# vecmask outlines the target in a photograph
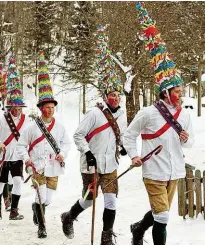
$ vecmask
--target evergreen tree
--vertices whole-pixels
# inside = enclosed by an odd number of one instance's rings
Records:
[[[64,42],[64,46],[66,53],[64,58],[64,62],[66,66],[63,70],[66,72],[65,80],[67,85],[71,81],[77,84],[77,83],[84,84],[88,84],[93,82],[94,80],[93,66],[95,59],[95,50],[96,48],[95,43],[95,39],[94,34],[96,30],[96,12],[94,4],[91,2],[84,1],[80,2],[72,2],[72,10],[71,8],[72,13],[70,17],[71,23],[71,28],[69,31],[69,36]]]

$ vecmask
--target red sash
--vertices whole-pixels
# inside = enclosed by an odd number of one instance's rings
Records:
[[[29,151],[33,150],[34,146],[41,142],[45,137],[44,133],[42,136],[33,141],[34,142],[30,144],[28,152],[31,152]],[[55,118],[53,118],[51,123],[47,129],[49,133],[51,131],[55,123]]]
[[[21,128],[25,120],[25,114],[21,114],[21,117],[19,122],[17,126],[16,127],[17,130],[19,131]],[[5,140],[3,144],[6,146],[12,141],[15,136],[14,136],[13,132],[12,132],[9,137]]]
[[[88,143],[90,142],[90,141],[93,137],[95,135],[110,127],[111,126],[109,122],[95,129],[85,137]],[[115,122],[117,119],[116,117]]]
[[[142,140],[150,140],[156,138],[160,136],[168,130],[171,126],[169,123],[166,123],[163,127],[153,134],[141,134]],[[173,115],[175,116],[173,116],[176,121],[181,111],[181,109],[180,109]]]

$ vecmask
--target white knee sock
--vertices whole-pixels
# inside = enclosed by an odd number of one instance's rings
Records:
[[[46,199],[45,204],[46,206],[50,204],[51,203],[53,194],[55,190],[54,190],[47,188],[46,189]]]
[[[13,183],[12,194],[19,195],[20,197],[21,193],[22,179],[20,176],[16,176],[14,177],[13,178]]]
[[[44,204],[46,200],[46,184],[42,185],[39,186],[39,190],[41,201],[41,203]],[[35,198],[35,202],[39,204],[40,203],[39,200],[37,192],[37,190],[35,190],[36,192]]]

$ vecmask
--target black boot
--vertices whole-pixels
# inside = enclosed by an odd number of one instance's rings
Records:
[[[34,225],[38,225],[37,214],[36,207],[36,203],[32,203],[33,219],[33,221]]]
[[[25,217],[24,216],[18,213],[18,208],[14,208],[16,209],[11,209],[10,213],[9,220],[21,220]]]
[[[35,210],[37,215],[35,216],[37,216],[38,228],[38,238],[46,238],[47,236],[46,228],[44,222],[41,211],[40,204],[36,203],[35,204]],[[45,204],[42,204],[43,212],[45,215]]]
[[[115,242],[114,244],[112,238],[113,236],[116,237],[112,230],[107,230],[109,231],[102,231],[101,240],[101,244],[99,245],[115,245]]]
[[[46,229],[44,223],[43,225],[39,225],[38,228],[38,238],[46,238],[47,236],[47,234]]]
[[[112,230],[113,230],[114,221],[115,221],[116,210],[112,210],[105,208],[103,214],[103,230],[101,238],[101,245],[114,245],[112,238],[115,235]]]
[[[18,195],[12,194],[12,197],[11,210],[9,218],[11,220],[21,220],[25,217],[24,216],[19,214],[18,211],[18,207],[17,209],[20,197],[20,195]]]
[[[154,220],[151,209],[149,212],[147,212],[142,220],[133,224],[130,226],[133,237],[132,238],[132,245],[143,245],[143,239],[145,231],[151,226],[153,225]]]
[[[84,210],[79,203],[79,201],[77,201],[71,208],[69,212],[65,212],[61,214],[62,228],[64,233],[67,238],[72,239],[74,238],[74,230],[73,223],[74,221],[81,212],[84,211]]]
[[[166,228],[167,224],[163,224],[155,221],[154,222],[152,233],[154,245],[165,245],[166,243]]]

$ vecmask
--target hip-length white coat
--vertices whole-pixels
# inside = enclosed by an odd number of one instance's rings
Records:
[[[186,143],[181,142],[178,135],[175,130],[171,127],[164,133],[157,138],[149,140],[142,140],[142,151],[141,155],[144,156],[154,149],[159,145],[163,146],[162,151],[158,155],[154,155],[146,162],[142,166],[143,177],[155,180],[164,181],[177,179],[185,177],[185,163],[183,154],[182,147],[188,148],[192,146],[194,142],[194,135],[191,121],[190,116],[186,109],[182,109],[179,116],[177,120],[181,125],[184,130],[188,132],[189,137]],[[131,159],[136,156],[138,156],[138,152],[136,148],[136,138],[142,134],[153,134],[164,126],[166,122],[156,107],[153,105],[142,109],[144,110],[139,111],[127,129],[124,135],[124,146],[128,153]],[[173,116],[176,112],[176,108],[167,104],[166,105]]]
[[[45,138],[39,143],[34,146],[32,150],[28,154],[28,146],[37,139],[42,136],[42,133],[34,120],[23,132],[20,137],[17,146],[17,151],[23,161],[27,161],[30,157],[38,173],[44,172],[44,175],[48,177],[53,177],[58,176],[64,173],[64,168],[61,167],[59,162],[55,160],[55,155],[54,151],[48,142]],[[66,158],[71,145],[69,138],[63,125],[55,119],[55,124],[50,132],[54,138],[57,144],[60,149],[60,153],[64,158]],[[45,123],[47,128],[51,123]]]
[[[118,163],[117,163],[115,154],[116,152],[116,138],[112,128],[110,127],[104,130],[97,134],[91,139],[89,143],[86,141],[85,137],[94,130],[99,127],[109,122],[108,121],[101,110],[97,107],[96,107],[89,111],[88,111],[84,118],[78,127],[74,135],[74,140],[81,154],[80,160],[81,170],[82,173],[93,173],[93,168],[90,169],[90,171],[87,171],[87,165],[85,153],[90,150],[94,155],[97,161],[97,172],[103,174],[107,173],[111,173],[118,168]],[[114,118],[117,118],[117,123],[119,127],[121,136],[121,138],[127,126],[126,119],[124,112],[119,108],[116,113],[112,113]],[[108,107],[105,105],[104,109]]]
[[[16,149],[17,141],[14,136],[14,138],[12,140],[6,147],[5,161],[16,161],[21,160],[21,159]],[[11,131],[9,126],[6,120],[4,115],[2,114],[0,117],[0,142],[2,143],[11,135]],[[24,129],[29,125],[30,121],[28,117],[26,115],[25,118],[24,122],[19,131],[20,135],[21,135]],[[15,117],[11,115],[15,125],[17,126],[20,120],[21,116]],[[1,159],[2,157],[0,155],[0,157]]]

